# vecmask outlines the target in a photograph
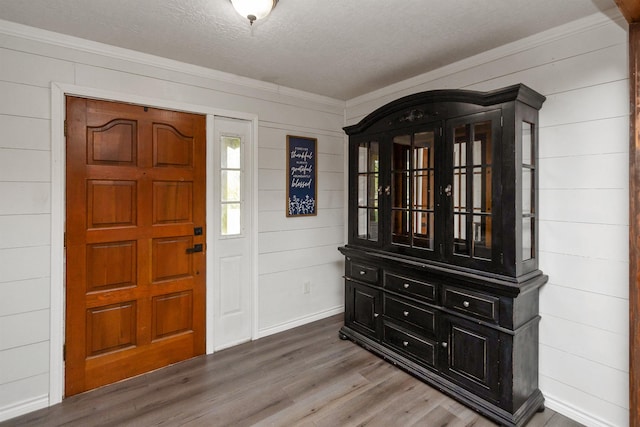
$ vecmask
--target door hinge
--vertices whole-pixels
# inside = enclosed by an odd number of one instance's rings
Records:
[[[65,119],[64,124],[64,136],[67,137],[68,127],[67,121]]]
[[[63,344],[63,361],[66,361],[66,344]]]
[[[66,232],[64,232],[63,235],[63,247],[66,248]]]
[[[500,121],[500,126],[503,127],[503,116],[501,116]]]
[[[500,256],[500,263],[503,264],[504,264],[504,255],[501,251]]]

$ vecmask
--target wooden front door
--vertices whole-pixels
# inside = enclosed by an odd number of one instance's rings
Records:
[[[66,118],[66,324],[65,395],[69,396],[205,353],[205,117],[127,104],[67,97]]]

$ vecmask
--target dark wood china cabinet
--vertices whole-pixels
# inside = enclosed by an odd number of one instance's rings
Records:
[[[538,269],[537,188],[538,111],[546,98],[522,84],[494,91],[440,90],[418,93],[388,103],[345,130],[349,137],[349,205],[348,244],[338,249],[345,255],[345,324],[339,333],[449,394],[503,425],[524,425],[545,402],[538,386],[538,294],[547,277]]]

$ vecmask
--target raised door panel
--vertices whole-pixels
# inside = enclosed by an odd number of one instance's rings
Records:
[[[375,338],[379,337],[381,326],[381,292],[368,286],[348,281],[346,285],[347,324],[355,330]]]
[[[193,138],[182,134],[175,127],[157,123],[153,125],[153,138],[154,142],[153,151],[154,166],[159,167],[168,166],[193,168],[193,162],[194,143]]]
[[[87,292],[101,291],[136,286],[137,280],[137,265],[136,261],[137,253],[137,241],[121,241],[119,242],[109,242],[97,244],[91,244],[87,246]]]
[[[102,126],[91,126],[87,127],[87,164],[91,165],[96,164],[108,164],[126,166],[135,166],[137,157],[137,122],[134,120],[116,119],[109,122]]]
[[[91,308],[87,310],[87,357],[94,357],[104,353],[116,351],[124,348],[135,347],[137,344],[136,329],[136,301],[123,301],[123,302],[106,306]]]
[[[500,380],[499,376],[500,344],[498,331],[459,318],[444,315],[442,325],[442,332],[445,337],[446,351],[442,352],[441,368],[444,374],[467,389],[471,390],[478,395],[495,402],[499,401],[499,391]]]
[[[123,180],[108,180],[94,179],[87,181],[87,216],[88,228],[122,227],[131,226],[135,226],[137,221],[137,185],[135,181]]]

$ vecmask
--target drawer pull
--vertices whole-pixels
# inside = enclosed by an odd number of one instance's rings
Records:
[[[379,314],[378,313],[374,313],[374,318],[380,317],[379,316]]]
[[[403,287],[406,289],[408,289],[410,286],[410,284],[408,283],[404,283]]]
[[[447,342],[442,342],[441,345],[443,348],[447,348],[448,345]]]
[[[410,342],[404,341],[403,340],[403,345],[404,347],[408,347],[409,343]]]
[[[359,274],[361,275],[365,275],[366,273],[366,271],[362,270],[360,270]]]
[[[404,311],[403,313],[405,317],[409,315],[409,312],[408,311]]]
[[[470,304],[468,301],[464,301],[463,304],[464,307],[467,308],[471,305]]]

